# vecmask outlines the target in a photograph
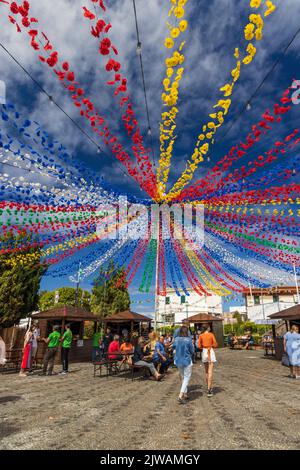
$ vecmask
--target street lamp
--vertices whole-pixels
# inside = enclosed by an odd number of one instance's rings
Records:
[[[187,300],[186,300],[185,304],[186,302],[186,318],[187,320],[189,315],[188,314],[188,308],[189,304]]]
[[[81,279],[82,272],[83,272],[81,268],[81,261],[79,264],[79,268],[77,274],[77,278],[74,278],[74,276],[70,276],[69,279],[72,282],[76,283],[75,301],[75,306],[78,307],[79,288],[79,287]]]

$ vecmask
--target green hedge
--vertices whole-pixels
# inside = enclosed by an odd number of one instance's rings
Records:
[[[232,325],[230,324],[224,325],[224,331],[225,335],[227,335],[232,332],[233,332],[238,336],[239,336],[250,330],[252,331],[253,336],[256,334],[260,336],[261,336],[266,333],[265,332],[270,330],[270,325],[257,325],[254,323],[247,321],[248,322],[237,323]]]

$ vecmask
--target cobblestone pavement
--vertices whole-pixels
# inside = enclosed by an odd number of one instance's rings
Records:
[[[300,449],[300,382],[287,378],[289,370],[273,359],[264,358],[262,351],[232,351],[227,349],[218,351],[218,364],[215,371],[215,394],[213,398],[207,398],[203,378],[203,368],[198,361],[194,366],[190,390],[190,402],[185,405],[179,405],[176,400],[179,390],[179,377],[176,369],[171,369],[161,384],[137,376],[133,382],[122,374],[107,378],[93,378],[92,364],[71,364],[71,373],[67,376],[40,377],[35,375],[30,377],[22,378],[15,374],[0,374],[0,449],[138,449],[149,450],[178,449],[186,450],[209,449]]]

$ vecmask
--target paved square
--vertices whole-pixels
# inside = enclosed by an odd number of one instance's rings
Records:
[[[100,449],[104,450],[119,449],[186,449],[300,449],[300,382],[287,378],[289,370],[273,359],[264,358],[262,351],[233,351],[226,349],[217,351],[218,361],[215,373],[215,397],[206,398],[203,376],[203,369],[199,361],[195,364],[191,384],[191,398],[187,405],[179,405],[176,400],[179,390],[179,379],[177,369],[172,369],[162,383],[136,378],[133,382],[122,375],[106,378],[93,378],[93,368],[91,364],[71,364],[71,373],[67,376],[40,377],[36,376],[21,378],[17,374],[0,375],[0,449]]]

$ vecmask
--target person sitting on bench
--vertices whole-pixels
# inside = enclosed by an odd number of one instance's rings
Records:
[[[129,337],[125,337],[123,342],[121,343],[120,350],[123,353],[127,354],[131,354],[133,351],[133,346],[131,342],[130,341]]]
[[[254,339],[251,332],[247,336],[246,340],[245,341],[244,349],[248,349],[247,350],[251,347],[254,346]]]
[[[231,332],[229,336],[228,337],[228,343],[231,349],[234,349],[235,346],[238,345],[238,340],[234,332]]]
[[[133,361],[132,361],[134,366],[142,366],[148,369],[157,381],[161,379],[162,375],[157,372],[153,363],[151,362],[146,362],[149,357],[144,355],[143,348],[145,340],[141,335],[138,339],[138,342],[134,350]]]
[[[167,370],[171,362],[172,361],[167,358],[167,356],[164,343],[165,338],[161,335],[155,346],[153,358],[153,362],[154,362],[156,368],[158,369],[157,365],[160,365],[160,372],[164,374]]]
[[[109,344],[108,349],[108,359],[111,360],[122,360],[122,356],[119,354],[113,354],[115,353],[119,353],[120,349],[119,340],[119,335],[114,335],[113,341]]]

